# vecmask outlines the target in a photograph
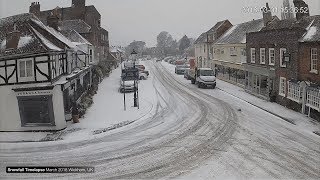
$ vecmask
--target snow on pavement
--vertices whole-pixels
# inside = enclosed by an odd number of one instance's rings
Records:
[[[60,141],[59,143],[65,143],[75,141],[81,141],[89,139],[96,138],[94,132],[99,130],[103,132],[106,129],[113,129],[124,126],[141,119],[146,119],[154,114],[155,109],[154,105],[157,101],[157,97],[155,89],[153,85],[153,78],[151,74],[147,80],[139,81],[139,86],[140,108],[133,107],[133,93],[126,93],[126,112],[124,109],[124,94],[118,92],[120,85],[120,80],[121,70],[120,67],[111,72],[110,77],[105,78],[99,86],[99,89],[97,93],[93,98],[93,103],[84,116],[80,119],[80,123],[75,124],[71,122],[67,122],[67,128],[62,131],[54,133],[42,132],[4,132],[0,133],[0,142],[8,142],[39,141],[43,139],[48,135],[48,136]],[[43,141],[43,145],[49,144],[44,142]]]

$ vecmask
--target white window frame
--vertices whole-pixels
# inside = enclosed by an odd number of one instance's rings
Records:
[[[279,63],[280,61],[280,67],[285,68],[286,66],[286,62],[284,60],[284,53],[286,52],[286,48],[280,48],[279,53],[280,59]]]
[[[260,64],[265,64],[266,58],[266,49],[264,48],[260,48]]]
[[[275,64],[275,49],[274,48],[270,48],[269,51],[269,65],[270,65],[274,66]]]
[[[33,80],[34,76],[34,63],[32,58],[27,58],[25,59],[19,59],[18,62],[18,76],[20,80],[24,81],[28,81]],[[27,65],[27,61],[31,61],[31,70],[30,74],[28,74]],[[22,76],[21,72],[21,68],[20,64],[23,63],[24,63],[25,76]]]
[[[319,111],[320,111],[320,90],[316,89],[308,89],[307,92],[307,103],[306,105],[310,107]]]
[[[318,68],[317,70],[318,66],[318,57],[317,48],[311,48],[310,55],[310,61],[311,59],[310,64],[311,71],[309,72],[313,73],[317,73],[316,74],[318,73]]]
[[[256,49],[255,48],[251,48],[250,51],[251,56],[250,60],[251,58],[251,63],[255,63],[256,57]]]
[[[229,48],[230,54],[230,56],[236,56],[237,54],[236,53],[237,51],[235,47],[231,47]]]
[[[286,78],[282,77],[280,77],[279,82],[279,95],[285,97],[286,95]]]
[[[301,103],[301,97],[302,93],[301,95],[302,92],[301,88],[299,84],[288,81],[287,84],[288,82],[288,87],[287,98],[298,103]]]

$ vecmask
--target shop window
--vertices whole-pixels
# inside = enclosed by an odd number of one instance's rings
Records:
[[[309,89],[307,92],[307,104],[308,106],[313,108],[319,111],[320,111],[320,94],[319,89]]]
[[[55,125],[54,120],[53,105],[52,100],[52,96],[46,95],[48,96],[36,96],[18,97],[18,101],[21,120],[22,127],[23,126],[53,126]]]
[[[301,99],[301,89],[299,85],[295,83],[291,82],[288,82],[288,96],[287,94],[288,99],[292,100],[296,102],[300,103]]]

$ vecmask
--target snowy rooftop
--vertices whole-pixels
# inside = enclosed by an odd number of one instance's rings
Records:
[[[74,43],[62,34],[54,29],[50,27],[45,25],[35,16],[32,14],[26,13],[0,19],[0,54],[2,57],[23,54],[41,53],[51,51],[60,51],[66,48],[73,49],[77,51],[81,50],[75,45],[78,45]],[[20,34],[20,38],[16,49],[6,49],[6,42],[7,34],[14,31],[14,26]],[[74,33],[78,38],[76,42],[81,43],[90,43],[77,33]]]
[[[91,26],[87,24],[87,23],[82,20],[64,20],[66,21],[62,21],[62,26],[61,24],[60,28],[62,31],[66,30],[70,30],[72,29],[78,32],[79,33],[89,33],[91,29]]]
[[[229,21],[227,20],[222,20],[224,21],[217,22],[211,29],[206,32],[202,33],[195,42],[194,44],[196,44],[203,43],[207,41],[207,36],[206,38],[207,33],[214,33],[217,29],[221,27],[221,25],[224,25],[222,24]]]
[[[306,29],[307,31],[300,40],[300,42],[319,42],[320,40],[320,16],[313,16],[315,18],[312,21]]]
[[[49,50],[44,46],[43,46],[41,42],[37,37],[37,36],[30,28],[29,24],[28,24],[31,18],[37,18],[32,14],[27,13],[25,14],[21,14],[1,19],[0,20],[0,54],[2,57],[7,56],[18,54],[31,53],[43,52]],[[16,28],[20,31],[20,40],[19,40],[17,49],[9,49],[11,50],[6,49],[6,42],[7,34],[13,31],[14,29],[14,24],[17,24]]]
[[[259,20],[254,20],[236,25],[231,28],[222,36],[216,41],[216,44],[241,44],[246,43],[246,34],[252,32],[260,31],[264,26],[264,22],[263,19],[257,19]]]
[[[91,43],[82,36],[75,30],[71,29],[72,30],[68,29],[70,30],[64,30],[60,32],[66,37],[73,42],[77,44],[85,44],[92,45]]]
[[[207,32],[203,33],[198,37],[194,43],[195,44],[197,44],[202,43],[206,41],[206,33]]]

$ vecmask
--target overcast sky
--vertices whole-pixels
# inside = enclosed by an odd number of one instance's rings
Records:
[[[211,28],[216,22],[227,19],[233,24],[249,21],[253,19],[257,19],[262,18],[262,14],[253,12],[251,13],[245,13],[243,10],[244,7],[263,7],[267,1],[272,8],[280,8],[283,0],[87,0],[85,5],[95,5],[102,16],[102,26],[109,31],[110,45],[126,45],[135,40],[141,40],[146,42],[148,47],[156,45],[156,36],[162,31],[168,31],[174,38],[178,40],[185,34],[190,37],[197,38],[203,32]],[[0,18],[30,11],[29,6],[33,0],[0,0]],[[52,9],[56,7],[67,7],[71,6],[71,0],[38,0],[41,5],[41,10],[45,10]],[[309,5],[311,15],[320,15],[320,0],[305,0]],[[278,9],[278,13],[274,14],[280,18],[280,9]]]

